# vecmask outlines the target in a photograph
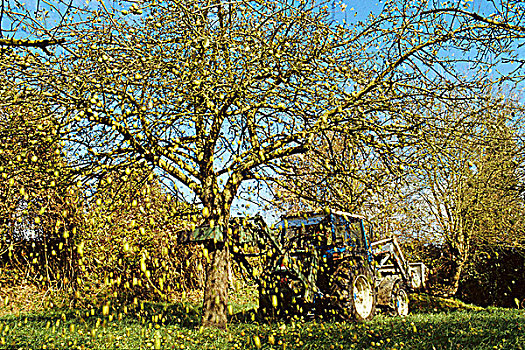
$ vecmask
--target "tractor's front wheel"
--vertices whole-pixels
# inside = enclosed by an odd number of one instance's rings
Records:
[[[409,298],[407,293],[400,281],[397,281],[394,286],[392,293],[391,309],[394,316],[399,316],[404,317],[408,315],[409,311]]]

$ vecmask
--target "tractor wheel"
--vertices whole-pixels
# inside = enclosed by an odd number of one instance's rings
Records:
[[[274,294],[270,294],[268,290],[259,290],[259,307],[257,312],[259,320],[266,321],[273,320],[279,317],[278,300],[278,296]]]
[[[370,277],[363,274],[359,274],[354,279],[352,286],[352,294],[351,303],[353,307],[352,311],[354,318],[360,321],[367,321],[372,319],[375,315],[376,300],[377,296]]]
[[[392,316],[397,316],[404,317],[408,315],[409,311],[409,299],[406,290],[400,282],[401,281],[397,281],[394,286],[392,290],[391,301],[391,308],[390,308]]]
[[[373,285],[372,274],[360,269],[352,273],[345,275],[338,275],[333,283],[332,296],[336,299],[333,305],[335,310],[336,316],[345,320],[370,321],[375,315],[377,296],[375,289]]]

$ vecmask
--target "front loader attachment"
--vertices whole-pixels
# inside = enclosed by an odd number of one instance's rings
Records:
[[[407,262],[395,236],[371,243],[372,250],[377,266],[376,268],[379,275],[377,304],[383,308],[388,310],[390,314],[398,316],[406,316],[409,311],[409,301],[407,291],[411,292],[423,290],[426,286],[426,282],[427,268],[422,262],[412,263]]]
[[[371,243],[372,252],[378,265],[377,268],[380,275],[383,278],[387,276],[397,276],[402,279],[406,286],[412,291],[417,291],[424,290],[426,287],[427,268],[423,262],[409,263],[407,262],[401,249],[395,237],[392,237]]]

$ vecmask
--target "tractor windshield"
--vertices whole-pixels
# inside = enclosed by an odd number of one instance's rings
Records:
[[[329,226],[320,224],[316,224],[307,226],[290,227],[284,231],[284,239],[287,241],[294,242],[294,246],[304,247],[313,244],[317,246],[321,246],[331,244],[331,235],[328,230]]]

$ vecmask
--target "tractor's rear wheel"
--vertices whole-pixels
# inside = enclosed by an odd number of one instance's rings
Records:
[[[332,309],[336,316],[345,320],[370,321],[375,315],[377,296],[373,283],[372,275],[364,269],[360,269],[351,273],[336,275],[332,289],[332,296],[334,300]]]

